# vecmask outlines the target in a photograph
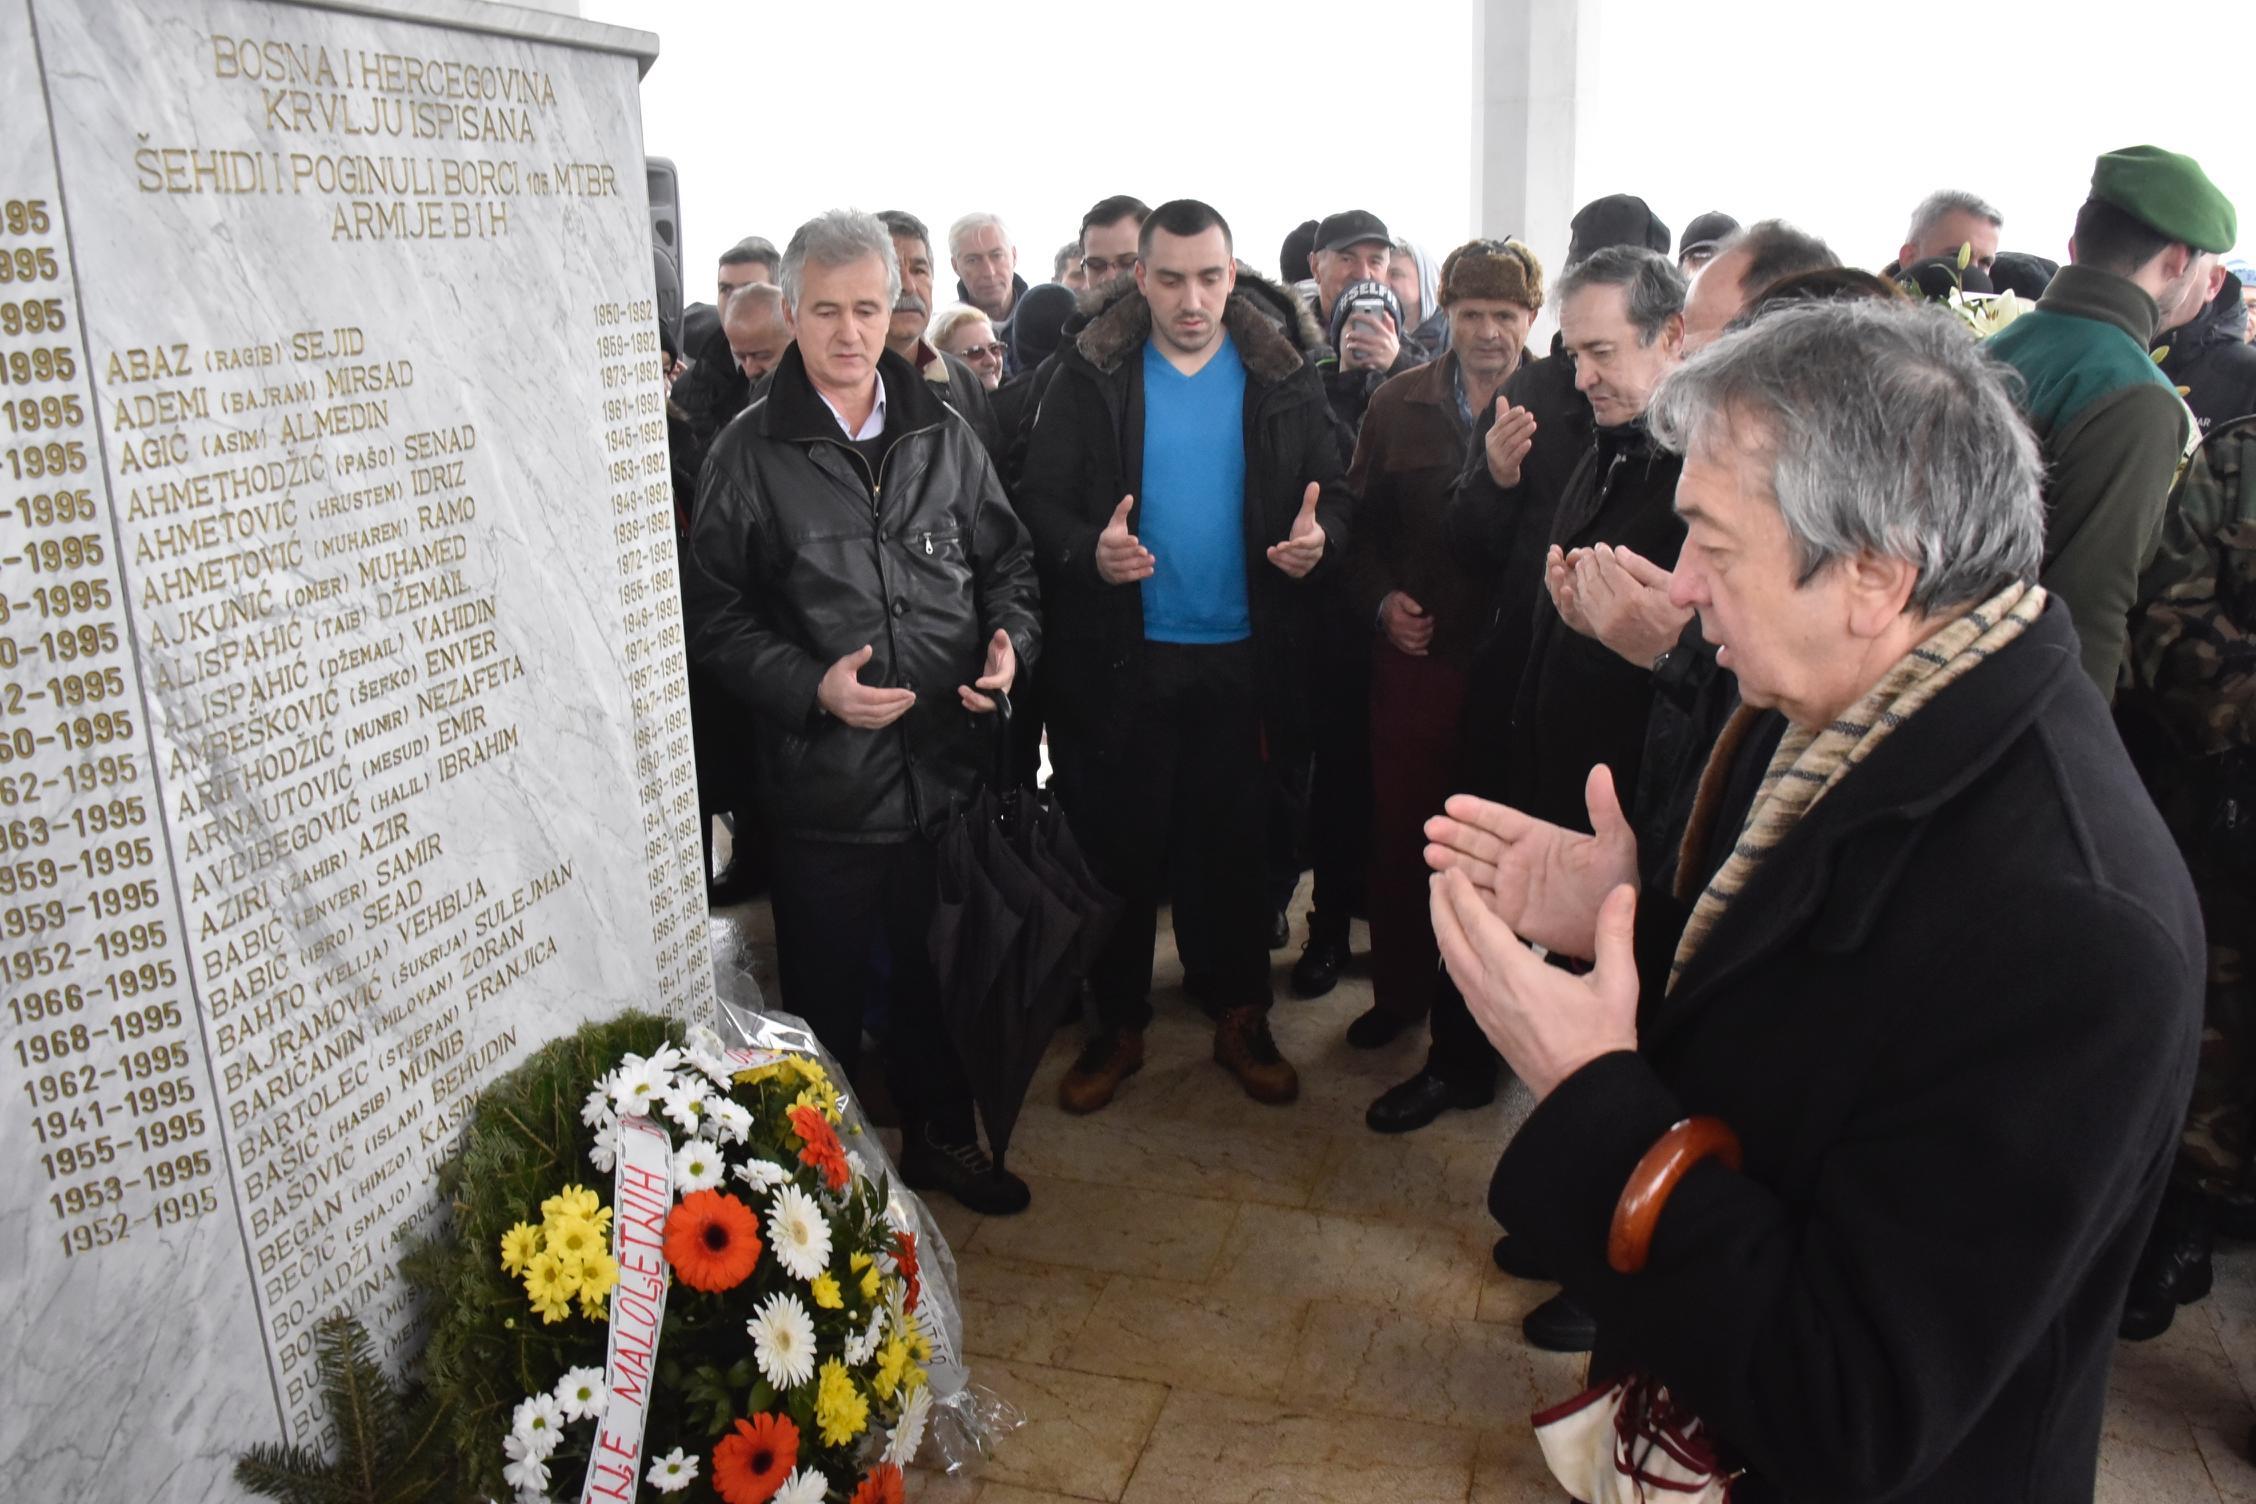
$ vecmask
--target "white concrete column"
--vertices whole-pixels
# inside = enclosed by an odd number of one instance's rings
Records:
[[[1574,207],[1578,81],[1585,30],[1593,30],[1576,0],[1473,0],[1473,99],[1472,184],[1474,223],[1482,237],[1516,236],[1531,246],[1549,269],[1563,259]]]

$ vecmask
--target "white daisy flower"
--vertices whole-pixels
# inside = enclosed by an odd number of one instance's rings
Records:
[[[544,1459],[561,1440],[562,1410],[553,1396],[546,1393],[528,1397],[517,1406],[513,1416],[512,1434],[524,1441],[530,1454]]]
[[[503,1471],[504,1481],[519,1491],[520,1497],[543,1497],[549,1485],[549,1476],[545,1456],[526,1456],[506,1464]]]
[[[860,1367],[872,1359],[882,1342],[887,1312],[881,1307],[873,1312],[866,1332],[849,1338],[846,1342],[844,1356],[849,1367]]]
[[[786,1292],[772,1295],[757,1308],[754,1317],[747,1322],[747,1331],[753,1342],[755,1360],[763,1376],[780,1391],[808,1382],[814,1376],[816,1364],[816,1339],[811,1315],[795,1295]]]
[[[846,1150],[844,1156],[849,1168],[853,1181],[858,1183],[870,1179],[866,1163],[855,1150]]]
[[[553,1396],[567,1421],[579,1421],[598,1417],[603,1413],[609,1396],[603,1380],[603,1370],[592,1365],[568,1370],[559,1380],[553,1392]]]
[[[667,1454],[654,1459],[647,1475],[647,1482],[659,1492],[668,1494],[682,1491],[696,1478],[699,1468],[699,1459],[678,1447]]]
[[[749,1137],[753,1122],[751,1112],[739,1103],[724,1097],[718,1097],[708,1102],[708,1118],[723,1141],[741,1143]]]
[[[593,1167],[601,1173],[610,1174],[616,1163],[619,1129],[615,1121],[607,1130],[598,1132],[588,1154],[588,1158]]]
[[[925,1433],[931,1405],[930,1386],[920,1384],[912,1392],[894,1429],[885,1453],[885,1460],[903,1468],[909,1466],[921,1445]]]
[[[827,1494],[827,1481],[821,1471],[808,1468],[795,1469],[772,1498],[771,1504],[823,1504]]]
[[[790,1183],[792,1179],[791,1172],[773,1161],[761,1158],[753,1158],[736,1166],[732,1173],[755,1190],[768,1191]]]
[[[711,1085],[696,1076],[677,1077],[677,1085],[663,1097],[665,1115],[676,1123],[683,1132],[693,1134],[697,1132],[707,1109]]]
[[[795,1277],[807,1282],[823,1272],[831,1255],[831,1231],[817,1203],[794,1185],[787,1184],[777,1189],[770,1203],[768,1221],[769,1240],[779,1262]]]
[[[731,1083],[733,1071],[727,1059],[724,1045],[717,1033],[708,1026],[700,1024],[689,1031],[687,1052],[690,1063],[724,1089]]]
[[[581,1116],[584,1125],[591,1127],[602,1127],[615,1120],[610,1091],[611,1076],[608,1074],[598,1079],[586,1097]]]
[[[674,1157],[674,1173],[678,1192],[683,1195],[710,1189],[721,1183],[726,1167],[717,1147],[702,1139],[692,1138],[685,1141]]]
[[[682,1049],[669,1043],[660,1047],[649,1059],[649,1064],[663,1074],[670,1074],[678,1070],[686,1058]]]
[[[611,1075],[610,1096],[615,1110],[620,1117],[645,1116],[662,1098],[668,1087],[667,1073],[631,1055]]]

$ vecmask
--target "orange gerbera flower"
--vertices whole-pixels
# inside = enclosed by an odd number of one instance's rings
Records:
[[[801,1161],[818,1169],[831,1191],[842,1191],[850,1181],[851,1173],[841,1144],[831,1126],[817,1108],[796,1106],[788,1110],[787,1116],[794,1130],[805,1142],[799,1156]]]
[[[723,1437],[714,1450],[712,1479],[715,1487],[727,1504],[766,1504],[782,1485],[798,1461],[799,1431],[787,1415],[763,1413],[748,1420],[736,1420],[734,1433]]]
[[[890,1463],[882,1463],[864,1478],[852,1497],[851,1504],[904,1504],[904,1477],[900,1468]]]
[[[904,1311],[913,1313],[917,1308],[921,1294],[920,1271],[915,1235],[908,1232],[895,1232],[895,1259],[906,1285]]]
[[[762,1250],[758,1221],[750,1207],[733,1195],[709,1189],[688,1194],[669,1213],[664,1230],[664,1255],[678,1277],[692,1288],[712,1294],[732,1289],[752,1274]]]

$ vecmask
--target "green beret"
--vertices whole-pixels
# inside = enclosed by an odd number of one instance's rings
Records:
[[[2090,197],[2118,208],[2173,240],[2200,250],[2222,254],[2233,249],[2238,235],[2234,205],[2218,190],[2193,158],[2146,144],[2103,154],[2096,162],[2091,182]]]

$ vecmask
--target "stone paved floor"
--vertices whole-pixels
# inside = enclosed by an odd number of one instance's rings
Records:
[[[1368,1100],[1416,1067],[1423,1037],[1366,1054],[1344,1045],[1344,1025],[1368,1004],[1368,982],[1356,974],[1316,1004],[1289,1000],[1283,974],[1295,952],[1278,952],[1277,1039],[1302,1072],[1302,1100],[1281,1110],[1252,1104],[1210,1060],[1211,1025],[1179,991],[1179,969],[1164,922],[1148,1062],[1109,1110],[1083,1119],[1060,1113],[1053,1092],[1079,1041],[1061,1036],[1034,1084],[1010,1160],[1034,1190],[1034,1207],[1016,1219],[981,1219],[938,1197],[934,1209],[957,1255],[973,1379],[1010,1399],[1028,1418],[975,1477],[915,1473],[909,1497],[932,1504],[1047,1504],[1051,1501],[1123,1501],[1127,1504],[1552,1504],[1556,1499],[1524,1417],[1580,1388],[1581,1360],[1530,1350],[1516,1322],[1551,1291],[1496,1272],[1484,1191],[1497,1149],[1531,1104],[1522,1088],[1400,1140],[1377,1137],[1361,1125]],[[2098,1493],[2104,1504],[2256,1504],[2256,1469],[2242,1455],[2256,1411],[2256,1245],[2235,1245],[2219,1259],[2219,1289],[2156,1342],[2118,1348]],[[755,956],[772,934],[763,903],[732,912]]]

